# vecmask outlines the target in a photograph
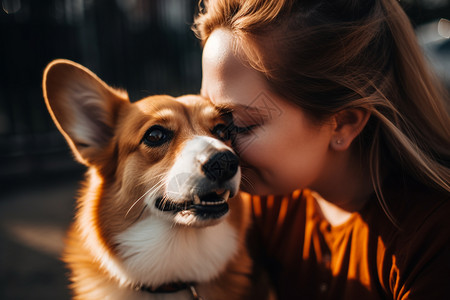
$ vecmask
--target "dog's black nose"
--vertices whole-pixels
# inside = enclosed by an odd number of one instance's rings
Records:
[[[215,154],[207,161],[202,165],[202,170],[206,177],[211,180],[217,182],[223,182],[233,177],[236,173],[238,169],[239,163],[239,158],[232,152],[227,150]]]

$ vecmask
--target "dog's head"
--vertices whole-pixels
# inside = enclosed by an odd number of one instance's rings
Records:
[[[175,98],[168,96],[152,96],[131,104],[126,93],[109,87],[94,74],[82,66],[66,60],[58,60],[51,63],[45,71],[43,86],[46,103],[54,121],[68,142],[78,161],[88,166],[97,179],[96,187],[91,189],[85,201],[98,201],[92,205],[99,222],[107,222],[114,232],[121,231],[138,219],[150,214],[181,225],[204,226],[216,224],[222,220],[229,210],[228,199],[236,195],[240,180],[238,159],[229,146],[228,123],[207,99],[192,95]]]

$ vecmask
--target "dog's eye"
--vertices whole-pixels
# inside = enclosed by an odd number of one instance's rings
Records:
[[[173,132],[159,125],[155,125],[148,129],[144,136],[142,141],[148,146],[151,147],[157,147],[162,145],[167,142],[172,138],[173,134]]]
[[[211,132],[221,140],[223,141],[227,141],[231,139],[231,132],[229,126],[228,126],[224,124],[219,124],[215,126]]]

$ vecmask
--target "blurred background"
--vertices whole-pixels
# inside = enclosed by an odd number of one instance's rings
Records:
[[[83,177],[84,168],[74,162],[65,142],[53,124],[45,107],[41,89],[42,72],[50,61],[57,58],[71,59],[89,68],[108,84],[128,90],[131,101],[153,94],[170,94],[175,96],[187,93],[199,93],[201,79],[201,48],[190,28],[198,4],[198,0],[0,0],[2,7],[0,14],[0,258],[0,299],[70,299],[70,294],[67,288],[66,270],[59,260],[64,234],[73,215],[75,197],[79,182]],[[450,0],[401,0],[401,4],[412,20],[420,42],[428,59],[446,84],[450,88],[450,42],[438,34],[438,21],[442,18],[450,19]]]

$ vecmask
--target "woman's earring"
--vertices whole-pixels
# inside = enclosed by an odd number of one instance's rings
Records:
[[[342,144],[342,140],[341,139],[337,139],[336,142],[337,146],[338,145]]]

